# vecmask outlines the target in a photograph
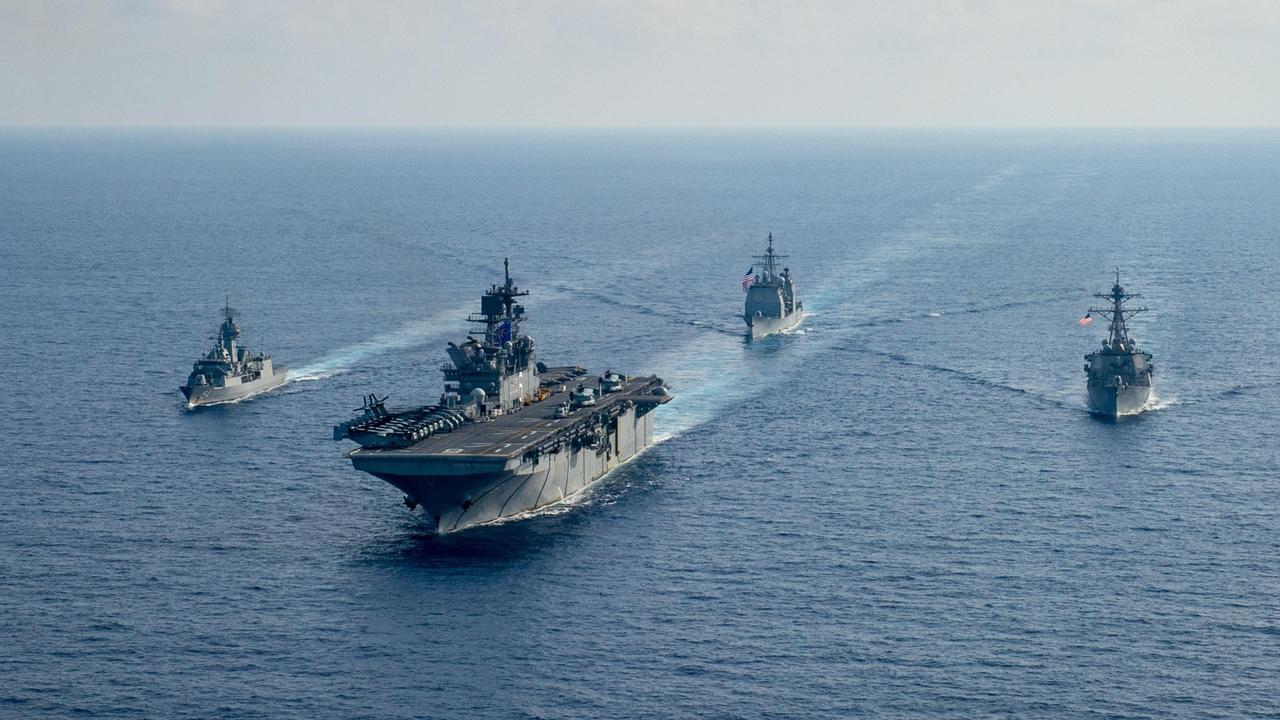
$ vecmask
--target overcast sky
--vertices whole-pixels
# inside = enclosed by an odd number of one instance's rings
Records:
[[[459,0],[451,2],[379,0],[0,0],[0,125],[779,126],[1280,126],[1280,0],[867,0]]]

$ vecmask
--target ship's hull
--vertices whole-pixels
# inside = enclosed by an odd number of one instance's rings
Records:
[[[210,405],[240,400],[267,391],[284,383],[287,376],[287,367],[273,368],[272,374],[247,383],[231,386],[196,385],[192,386],[184,385],[179,388],[187,400],[189,407]]]
[[[1113,417],[1138,413],[1144,408],[1151,396],[1151,385],[1142,385],[1120,386],[1097,384],[1089,384],[1088,391],[1091,411],[1097,414]]]
[[[398,488],[410,504],[421,507],[424,514],[431,519],[437,532],[447,533],[520,515],[561,502],[576,495],[653,444],[653,413],[636,414],[634,408],[623,414],[601,447],[564,447],[555,452],[542,455],[532,462],[522,458],[432,455],[398,452],[354,451],[349,455],[355,468],[374,475]]]
[[[748,331],[751,339],[759,339],[772,334],[788,331],[799,325],[804,316],[803,309],[782,317],[749,316],[745,317],[748,327]]]

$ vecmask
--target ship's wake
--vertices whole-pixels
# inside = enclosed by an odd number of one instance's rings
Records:
[[[700,320],[685,320],[684,323],[707,331],[735,337],[740,337],[744,335],[745,331],[732,328],[722,325],[710,323]]]
[[[423,318],[403,325],[395,330],[370,339],[339,348],[310,363],[290,370],[290,375],[285,384],[323,380],[349,371],[372,358],[385,354],[412,348],[428,346],[452,335],[464,335],[467,327],[465,319],[473,309],[470,305],[458,305],[453,307],[436,310]],[[561,291],[556,288],[540,293],[542,299],[554,299]]]
[[[998,311],[1013,307],[1047,303],[1062,297],[1060,292],[1051,291],[1043,295],[1018,301],[915,311],[896,316],[850,318],[847,312],[832,309],[827,312],[807,311],[804,321],[789,331],[752,343],[743,343],[742,332],[705,334],[653,363],[660,376],[666,380],[675,398],[656,417],[655,442],[670,440],[719,416],[727,409],[758,397],[775,384],[768,378],[788,376],[787,368],[814,354],[831,350],[869,354],[903,365],[954,376],[966,382],[1025,396],[1036,403],[1075,410],[1085,407],[1070,391],[1054,392],[1040,388],[1021,387],[961,369],[914,360],[902,355],[850,344],[850,331],[870,331],[883,326],[915,321],[945,322],[946,317]],[[772,369],[761,375],[753,366],[764,361]]]
[[[655,416],[655,443],[670,440],[723,414],[728,408],[752,401],[776,385],[774,378],[788,377],[786,367],[821,349],[821,344],[805,337],[809,334],[803,322],[801,328],[752,342],[744,341],[742,332],[731,336],[704,336],[692,340],[679,349],[654,361],[652,365],[671,390],[674,399]],[[762,372],[757,365],[766,364],[769,369]]]
[[[1129,416],[1136,415],[1147,412],[1153,412],[1167,409],[1181,403],[1176,396],[1159,396],[1153,390],[1147,402],[1139,409],[1131,413],[1123,413],[1124,416]]]
[[[1077,293],[1054,292],[1023,299],[993,304],[989,303],[964,305],[955,307],[944,307],[931,310],[912,311],[907,313],[850,319],[849,327],[860,328],[874,328],[907,323],[922,320],[937,320],[946,317],[954,317],[968,315],[980,315],[1031,306],[1039,306],[1074,297]]]
[[[755,392],[744,378],[726,374],[716,377],[698,374],[694,371],[690,374],[678,372],[666,372],[663,377],[672,389],[673,401],[655,417],[655,444],[668,441],[716,417],[730,405],[746,402]]]
[[[332,351],[319,359],[290,371],[286,384],[323,380],[346,372],[372,358],[383,354],[426,345],[432,340],[462,327],[457,318],[465,316],[465,310],[454,309],[446,312],[438,312],[425,319],[407,324],[391,332]]]
[[[1025,387],[993,379],[974,372],[939,364],[913,360],[902,354],[882,351],[864,347],[843,346],[836,349],[847,352],[862,353],[882,358],[898,365],[920,369],[925,371],[954,377],[964,382],[998,391],[1024,396],[1030,400],[1041,404],[1070,409],[1085,409],[1084,399],[1077,399],[1073,391],[1052,392],[1041,388]]]

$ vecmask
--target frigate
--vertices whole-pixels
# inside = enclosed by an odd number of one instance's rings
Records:
[[[1128,332],[1127,320],[1135,314],[1148,311],[1146,307],[1126,307],[1125,303],[1141,295],[1126,292],[1120,284],[1120,276],[1117,270],[1115,283],[1108,294],[1098,293],[1093,296],[1108,301],[1110,305],[1098,308],[1090,307],[1082,322],[1086,324],[1095,314],[1110,320],[1109,335],[1100,349],[1086,355],[1085,367],[1090,407],[1093,412],[1113,417],[1136,413],[1142,410],[1151,396],[1153,367],[1151,354],[1139,350]]]
[[[367,395],[357,417],[334,426],[334,440],[350,439],[361,445],[346,454],[356,469],[373,475],[400,489],[410,510],[420,507],[438,532],[444,533],[519,515],[569,499],[653,444],[653,411],[672,397],[657,376],[629,376],[609,371],[595,377],[579,366],[549,367],[535,360],[535,341],[520,330],[528,315],[517,299],[529,294],[513,285],[508,262],[504,260],[505,284],[492,286],[481,296],[480,313],[467,318],[477,326],[463,344],[448,344],[449,363],[443,364],[444,391],[436,404],[392,412],[385,406],[386,397]]]
[[[789,268],[784,267],[781,272],[777,271],[778,261],[789,256],[774,254],[772,233],[769,233],[767,250],[764,255],[754,257],[760,267],[760,272],[756,274],[754,265],[749,269],[744,281],[745,298],[744,318],[751,339],[758,339],[774,333],[785,331],[796,327],[804,317],[803,304],[797,299],[795,286]]]
[[[287,367],[274,367],[271,357],[261,352],[254,356],[247,348],[239,346],[240,328],[235,321],[236,312],[229,304],[229,298],[223,310],[224,319],[214,340],[214,346],[195,362],[186,383],[179,388],[187,400],[189,407],[222,403],[246,398],[282,384],[287,376]]]

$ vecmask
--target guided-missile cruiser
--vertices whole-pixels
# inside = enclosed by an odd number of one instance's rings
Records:
[[[202,357],[196,360],[186,383],[179,388],[191,407],[221,403],[246,398],[282,384],[287,376],[287,367],[274,367],[271,357],[260,352],[255,356],[246,348],[237,345],[241,330],[235,321],[235,311],[229,304],[229,299],[224,308],[224,319],[214,340],[214,346]]]
[[[1095,413],[1112,417],[1140,412],[1152,394],[1152,376],[1154,369],[1151,354],[1138,350],[1135,341],[1128,335],[1127,320],[1135,314],[1148,311],[1145,307],[1133,308],[1125,307],[1125,302],[1141,296],[1126,292],[1121,284],[1118,270],[1115,283],[1108,294],[1098,293],[1093,296],[1110,302],[1109,307],[1090,307],[1081,323],[1085,324],[1096,314],[1110,321],[1109,336],[1098,350],[1086,355],[1084,369],[1086,373],[1090,408]]]
[[[769,233],[766,254],[753,257],[760,266],[760,273],[755,273],[755,265],[750,268],[743,281],[746,297],[743,317],[747,325],[750,338],[755,339],[794,328],[800,323],[804,316],[802,303],[798,300],[794,283],[789,268],[783,268],[781,273],[777,272],[777,261],[788,257],[774,253],[772,233]]]
[[[436,404],[392,413],[375,393],[366,397],[357,417],[334,426],[334,440],[350,439],[361,445],[347,454],[354,467],[390,483],[404,494],[404,503],[412,510],[420,506],[438,533],[445,533],[526,513],[568,499],[653,444],[653,411],[672,398],[662,380],[655,376],[628,376],[610,371],[595,377],[579,366],[549,367],[535,360],[534,340],[520,331],[527,312],[517,299],[529,294],[513,285],[508,262],[504,260],[505,284],[492,286],[481,298],[480,314],[468,317],[476,333],[462,344],[448,343],[449,363],[442,366],[445,390]]]

